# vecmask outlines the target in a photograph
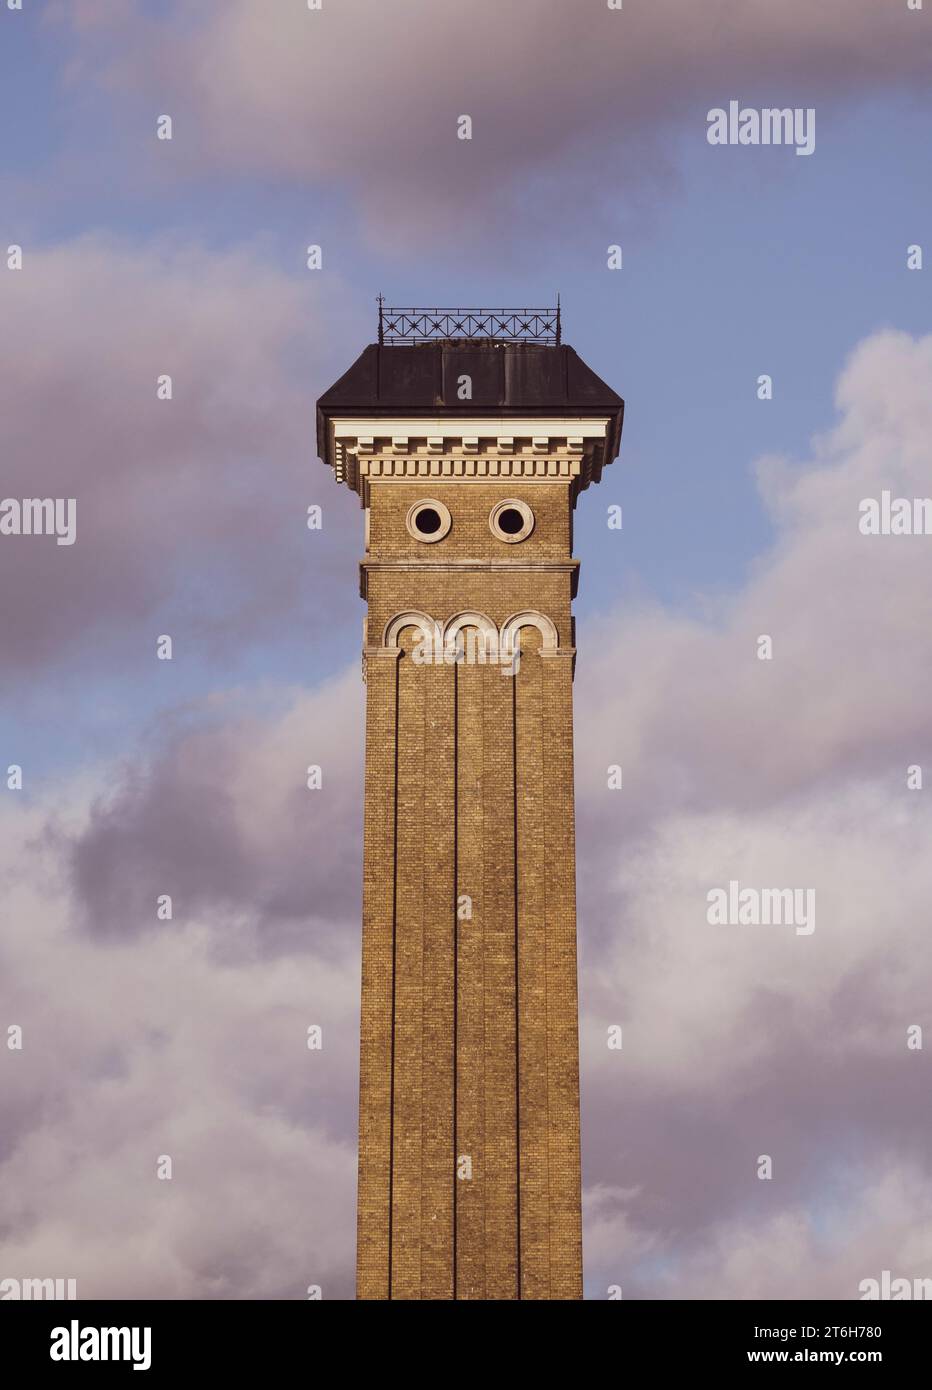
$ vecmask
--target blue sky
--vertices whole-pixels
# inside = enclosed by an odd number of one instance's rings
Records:
[[[905,269],[906,245],[922,240],[932,222],[932,188],[917,172],[932,141],[932,116],[907,96],[871,98],[839,112],[818,110],[816,153],[804,159],[785,148],[747,150],[708,146],[702,104],[669,140],[664,197],[608,179],[591,214],[584,198],[559,208],[545,229],[526,216],[501,256],[469,256],[467,243],[446,234],[406,251],[361,225],[347,191],[318,178],[303,188],[280,178],[168,176],[150,187],[131,172],[133,148],[101,93],[67,90],[61,50],[39,32],[35,14],[5,24],[3,122],[17,136],[6,145],[6,225],[23,238],[47,246],[101,231],[140,246],[158,240],[222,250],[249,245],[304,290],[303,247],[311,240],[324,246],[324,277],[338,277],[347,320],[306,389],[309,421],[314,400],[372,333],[376,292],[397,303],[547,303],[562,294],[566,338],[628,401],[623,451],[601,488],[583,496],[577,514],[577,551],[584,559],[577,613],[581,622],[629,594],[688,609],[739,586],[772,537],[751,468],[764,453],[805,458],[811,436],[834,423],[833,384],[854,343],[888,324],[918,332],[929,324],[927,278]],[[66,668],[55,691],[78,717],[65,743],[25,727],[20,735],[34,765],[82,759],[82,738],[94,753],[105,747],[115,721],[127,729],[144,726],[165,698],[148,667],[81,672],[82,693],[76,708]],[[307,654],[288,638],[244,644],[224,674],[240,684],[305,678]],[[330,487],[308,433],[307,496],[339,515],[346,546],[358,548],[361,520]],[[210,663],[194,657],[172,673],[176,698],[190,700],[214,687]],[[108,174],[84,192],[81,176],[68,176],[68,149],[78,142],[89,162],[110,161]],[[313,654],[314,671],[324,675],[352,658],[355,633]],[[622,535],[605,527],[605,508],[616,501],[625,507]],[[756,400],[756,377],[765,371],[775,379],[772,402]],[[624,269],[606,269],[607,246],[623,247]]]

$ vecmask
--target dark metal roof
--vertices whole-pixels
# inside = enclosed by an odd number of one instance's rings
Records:
[[[453,339],[400,345],[368,345],[347,372],[317,401],[318,450],[322,459],[327,459],[327,422],[334,417],[420,417],[489,415],[499,417],[537,416],[610,418],[604,458],[607,464],[618,454],[625,405],[621,397],[602,381],[569,346],[476,339]],[[459,377],[469,375],[473,392],[469,401],[458,398]]]

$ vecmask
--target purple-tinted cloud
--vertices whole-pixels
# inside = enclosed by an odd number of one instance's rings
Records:
[[[926,791],[908,788],[908,769],[929,764],[932,663],[928,641],[929,536],[862,535],[860,503],[870,497],[927,495],[932,340],[885,332],[861,344],[840,378],[840,420],[804,468],[766,460],[757,471],[777,528],[777,540],[745,588],[699,623],[654,610],[623,613],[580,634],[577,761],[580,843],[585,1153],[590,1202],[589,1268],[594,1297],[616,1282],[640,1296],[856,1297],[858,1281],[887,1268],[911,1278],[932,1274],[907,1222],[883,1219],[888,1205],[905,1211],[913,1191],[932,1187],[924,1052],[907,1048],[908,1028],[929,1025],[932,970],[924,929],[932,872],[925,850],[932,828]],[[819,917],[810,937],[783,926],[711,926],[706,919],[708,890],[735,880],[744,886],[812,888]],[[770,1236],[788,1249],[744,1279],[737,1251],[762,1253]],[[622,766],[623,790],[607,790],[608,765]],[[774,1159],[773,1181],[756,1178],[761,1153]],[[608,1050],[607,1028],[622,1025],[623,1050]],[[773,637],[773,660],[756,659],[761,634]]]
[[[468,5],[402,0],[389,5],[353,0],[311,11],[300,5],[275,9],[247,0],[218,0],[153,18],[138,4],[78,0],[50,9],[50,18],[74,31],[70,80],[84,94],[98,86],[129,116],[125,129],[147,181],[221,172],[342,186],[359,199],[378,242],[407,245],[444,230],[455,252],[464,209],[469,208],[469,236],[529,230],[545,211],[557,228],[572,201],[591,208],[606,192],[668,177],[675,160],[670,136],[685,129],[704,141],[707,110],[730,100],[831,109],[836,99],[860,101],[886,85],[927,91],[932,34],[905,9],[864,0],[723,0],[702,6],[691,0],[656,0],[611,11],[603,0],[571,5],[564,0],[476,0]],[[153,132],[158,113],[173,114],[176,125],[169,173]],[[466,113],[473,121],[472,141],[457,139],[457,119]]]
[[[662,610],[627,612],[581,633],[576,693],[587,1280],[592,1297],[619,1283],[628,1297],[856,1297],[865,1277],[927,1277],[932,1192],[926,1051],[907,1047],[907,1029],[928,1026],[932,979],[926,924],[932,880],[928,791],[907,789],[907,766],[929,764],[929,650],[921,609],[930,537],[862,536],[858,503],[883,491],[925,495],[932,341],[887,332],[861,344],[839,379],[839,423],[795,469],[771,460],[757,470],[777,527],[775,544],[741,592],[699,623]],[[27,1048],[3,1062],[12,1090],[0,1195],[3,1273],[78,1275],[92,1295],[298,1297],[311,1281],[340,1296],[351,1290],[357,1017],[361,690],[357,674],[288,702],[261,721],[217,706],[206,725],[170,734],[130,772],[103,771],[54,807],[10,812],[2,942],[3,1018],[26,1026]],[[707,891],[730,881],[815,890],[816,928],[709,925]],[[305,1065],[303,1028],[321,1019],[334,1047]],[[156,922],[153,896],[177,885],[172,922]],[[177,1178],[160,1185],[152,1174],[158,1153],[177,1156]],[[324,791],[303,791],[307,763],[324,765]],[[756,660],[759,634],[773,636],[773,661]],[[606,768],[622,764],[623,790],[607,790]],[[623,1027],[622,1051],[605,1046],[611,1024]],[[773,1180],[756,1177],[761,1154],[773,1158]]]
[[[8,682],[69,657],[69,662],[133,661],[132,633],[153,657],[159,632],[190,639],[204,652],[224,652],[299,625],[306,639],[325,630],[329,613],[351,599],[352,554],[339,538],[353,508],[332,489],[322,500],[326,475],[316,460],[312,383],[330,374],[326,330],[340,293],[338,286],[318,292],[267,264],[260,249],[223,253],[159,244],[142,247],[91,237],[47,250],[25,247],[23,269],[3,278],[4,335],[0,353],[0,406],[5,426],[3,497],[76,498],[76,543],[59,547],[52,536],[0,536],[0,637]],[[307,532],[307,506],[325,501],[324,528]],[[170,375],[172,400],[158,399],[157,382]]]

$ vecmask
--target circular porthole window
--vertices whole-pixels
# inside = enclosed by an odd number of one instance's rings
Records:
[[[406,519],[407,529],[414,538],[420,541],[430,543],[441,540],[449,532],[452,522],[451,514],[443,503],[434,499],[424,499],[414,504],[409,508]]]
[[[493,534],[503,541],[510,543],[520,542],[530,534],[534,526],[534,514],[524,502],[513,499],[506,499],[495,506],[490,515],[489,522]]]

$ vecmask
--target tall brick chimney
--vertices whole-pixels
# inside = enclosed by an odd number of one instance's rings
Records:
[[[358,492],[367,520],[360,590],[368,605],[364,652],[367,687],[357,1290],[360,1299],[574,1299],[582,1297],[572,720],[574,645],[571,609],[580,563],[571,556],[575,499],[618,453],[624,404],[560,339],[558,310],[392,310],[380,308],[379,338],[318,402],[318,448],[338,480]]]

